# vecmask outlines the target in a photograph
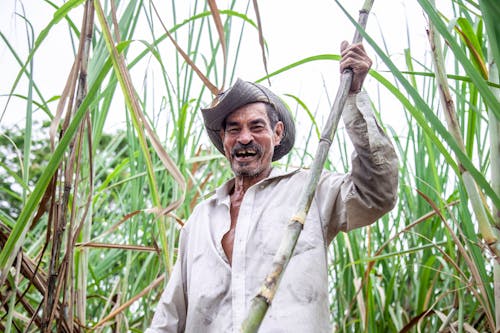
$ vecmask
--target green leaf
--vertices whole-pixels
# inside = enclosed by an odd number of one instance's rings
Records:
[[[496,63],[497,65],[500,64],[500,26],[499,22],[500,14],[500,1],[496,0],[479,0],[479,2],[488,37],[488,41]],[[500,73],[499,76],[495,81],[500,83]]]

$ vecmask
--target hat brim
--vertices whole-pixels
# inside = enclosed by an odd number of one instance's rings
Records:
[[[295,139],[295,125],[291,115],[287,108],[280,98],[267,88],[261,85],[239,79],[237,79],[236,83],[231,87],[216,97],[209,108],[203,108],[201,109],[207,134],[214,145],[223,155],[224,153],[223,143],[220,135],[220,131],[223,127],[224,121],[232,112],[250,103],[263,102],[272,105],[277,113],[279,121],[283,122],[284,129],[280,144],[275,147],[272,161],[275,161],[286,155],[293,147]]]

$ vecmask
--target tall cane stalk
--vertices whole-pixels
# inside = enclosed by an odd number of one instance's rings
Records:
[[[279,247],[273,259],[271,272],[266,277],[259,291],[252,301],[247,317],[242,324],[241,331],[246,333],[257,332],[277,290],[282,275],[292,255],[299,236],[302,230],[310,207],[313,199],[320,175],[322,171],[342,113],[351,85],[353,74],[352,70],[346,68],[341,75],[340,83],[335,100],[323,130],[313,163],[311,167],[308,182],[302,193],[298,206],[297,212],[290,220],[284,235],[281,240]],[[358,24],[363,29],[365,28],[369,13],[372,7],[374,0],[365,0],[362,8],[359,12]],[[357,29],[353,39],[353,43],[360,43],[362,39],[361,33]]]
[[[466,149],[463,140],[455,107],[451,93],[447,83],[447,77],[444,62],[444,57],[442,51],[441,40],[435,30],[434,24],[430,23],[429,26],[428,36],[432,52],[432,59],[434,64],[436,79],[438,87],[440,99],[448,129],[456,141],[462,151],[465,153]],[[497,259],[500,254],[500,250],[498,232],[490,222],[488,218],[487,206],[483,199],[478,187],[470,172],[463,165],[457,157],[457,162],[464,186],[467,193],[475,216],[477,221],[479,230],[486,243],[492,251]],[[486,314],[490,326],[493,330],[496,321],[498,326],[498,319],[500,315],[497,310],[496,315],[497,319],[493,318],[492,312],[487,309]],[[498,259],[493,260],[495,276],[495,283],[497,285],[500,271]],[[492,160],[492,170],[496,170],[492,173],[498,172],[495,168],[496,161]],[[431,0],[431,4],[435,7],[435,1]],[[500,302],[497,297],[496,303]],[[493,125],[491,131],[495,130]],[[493,121],[496,119],[489,118]],[[492,153],[492,157],[496,154]]]
[[[490,133],[490,140],[491,146],[490,150],[491,170],[491,178],[492,186],[496,193],[500,196],[500,173],[497,171],[500,170],[500,123],[491,109],[488,113]],[[495,315],[496,331],[500,331],[500,264],[497,259],[494,262],[494,282],[495,304]],[[489,66],[489,76],[491,81],[498,84],[498,66],[493,59],[492,49],[489,48],[490,52],[489,59],[491,59]],[[493,206],[493,221],[496,228],[500,225],[500,207]],[[500,90],[497,88],[491,88],[496,96],[500,101]]]

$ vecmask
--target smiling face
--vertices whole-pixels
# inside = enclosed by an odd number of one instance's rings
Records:
[[[254,183],[268,176],[271,169],[271,164],[275,146],[279,145],[283,131],[283,123],[278,121],[273,129],[267,113],[265,103],[258,102],[245,105],[232,113],[225,119],[225,127],[221,132],[225,155],[229,161],[232,169],[236,177],[251,178]]]

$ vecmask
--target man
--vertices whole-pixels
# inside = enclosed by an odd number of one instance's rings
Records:
[[[198,205],[181,231],[178,258],[170,279],[157,307],[149,332],[238,332],[249,308],[250,303],[271,267],[271,263],[285,228],[296,208],[297,202],[308,179],[308,171],[302,170],[283,172],[272,166],[271,162],[279,159],[288,153],[294,144],[295,128],[290,114],[282,101],[267,88],[238,79],[234,86],[216,98],[211,107],[202,110],[206,129],[213,144],[230,162],[235,177],[216,190],[215,194]],[[341,70],[350,67],[353,71],[353,79],[343,115],[345,125],[354,147],[351,173],[339,174],[323,171],[305,225],[273,301],[260,327],[260,332],[331,332],[328,303],[327,247],[339,231],[346,231],[372,223],[393,208],[396,200],[398,176],[397,156],[389,139],[378,125],[372,112],[367,94],[360,90],[372,62],[361,44],[349,45],[344,41],[341,46],[342,53]]]

